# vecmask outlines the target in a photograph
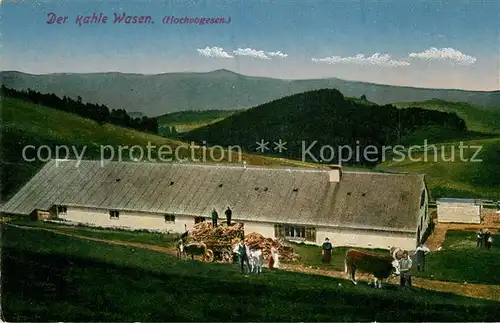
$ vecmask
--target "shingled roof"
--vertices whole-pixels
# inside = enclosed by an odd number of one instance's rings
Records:
[[[219,211],[229,205],[233,211],[233,219],[320,226],[346,227],[415,232],[417,227],[423,176],[412,174],[388,174],[372,172],[359,172],[343,171],[341,182],[330,182],[328,169],[294,168],[273,168],[256,166],[174,163],[108,162],[102,165],[100,161],[70,161],[51,160],[1,208],[3,213],[28,215],[35,209],[47,210],[54,205],[60,205],[119,210],[209,217],[214,206]]]

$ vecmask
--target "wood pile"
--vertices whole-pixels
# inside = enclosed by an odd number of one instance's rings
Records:
[[[264,259],[268,259],[271,252],[271,248],[273,247],[277,249],[279,254],[280,261],[294,261],[298,259],[298,255],[294,251],[292,247],[287,244],[284,240],[277,239],[267,238],[258,233],[253,232],[245,235],[245,243],[248,245],[250,249],[260,249],[263,251],[263,255]]]
[[[194,228],[189,231],[188,239],[192,241],[202,241],[208,244],[212,243],[221,244],[234,245],[233,241],[237,239],[240,240],[244,232],[243,229],[243,225],[240,223],[234,223],[230,226],[223,224],[218,225],[215,229],[212,228],[212,224],[209,222],[200,222],[194,226]]]
[[[243,223],[234,223],[230,226],[228,226],[224,223],[219,225],[213,230],[211,222],[201,222],[196,224],[193,229],[189,230],[188,241],[193,242],[205,242],[210,248],[210,245],[223,245],[232,246],[240,241],[244,231]],[[271,252],[272,247],[277,248],[281,261],[293,261],[298,259],[298,255],[294,251],[292,247],[283,240],[279,239],[266,238],[258,233],[253,232],[245,235],[245,243],[252,249],[260,248],[263,252],[264,259],[267,259]]]

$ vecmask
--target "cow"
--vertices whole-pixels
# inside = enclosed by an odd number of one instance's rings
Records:
[[[254,272],[258,274],[262,272],[263,260],[262,250],[261,249],[249,250],[247,246],[247,253],[249,258],[249,262],[251,269],[252,274]]]
[[[345,273],[348,279],[349,279],[356,285],[355,273],[357,269],[361,272],[372,274],[374,277],[374,281],[375,287],[382,288],[381,281],[393,275],[399,275],[399,262],[388,255],[381,255],[358,250],[351,249],[346,252],[345,261]]]
[[[177,248],[177,252],[178,258],[184,258],[190,255],[192,260],[193,258],[194,260],[194,256],[201,256],[205,259],[208,255],[208,249],[205,243],[201,242],[195,242],[187,244],[184,244],[183,240],[182,239],[178,241]]]

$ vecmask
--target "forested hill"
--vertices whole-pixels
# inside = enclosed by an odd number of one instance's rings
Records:
[[[256,152],[256,143],[262,140],[269,142],[264,153],[302,160],[304,150],[315,144],[309,151],[315,158],[319,159],[322,145],[333,146],[335,156],[331,157],[331,149],[323,149],[324,162],[338,162],[337,148],[343,145],[349,145],[353,150],[360,146],[361,156],[366,146],[371,145],[377,147],[400,144],[421,144],[425,142],[414,142],[425,137],[426,133],[438,134],[437,140],[442,140],[446,137],[455,138],[465,135],[467,131],[465,122],[454,113],[441,112],[416,108],[399,109],[391,105],[380,106],[346,98],[339,91],[332,89],[322,89],[298,94],[273,101],[234,115],[216,123],[182,134],[181,139],[201,142],[205,141],[208,145],[239,145],[246,150]],[[381,157],[382,153],[378,148],[378,154],[369,154],[367,158],[360,156],[359,160],[351,160],[343,164],[373,164],[369,160],[374,160]],[[275,148],[274,142],[281,140],[286,143],[286,149],[280,153]],[[306,160],[315,161],[308,153]]]

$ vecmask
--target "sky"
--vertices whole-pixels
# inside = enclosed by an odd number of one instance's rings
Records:
[[[205,72],[224,68],[245,75],[286,79],[337,78],[385,84],[432,88],[450,88],[474,90],[500,90],[500,1],[494,0],[475,1],[401,0],[395,1],[243,0],[167,1],[157,0],[95,1],[91,0],[53,1],[0,0],[1,34],[2,53],[0,70],[15,70],[33,74],[60,73],[82,73],[116,71],[126,73],[156,74],[174,72]],[[108,16],[106,23],[97,23],[83,17],[94,15]],[[127,16],[147,16],[140,19],[142,24],[127,23]],[[123,17],[120,22],[114,20]]]

